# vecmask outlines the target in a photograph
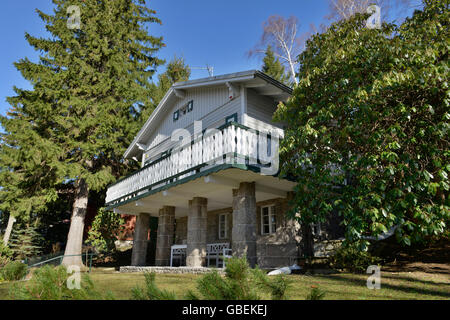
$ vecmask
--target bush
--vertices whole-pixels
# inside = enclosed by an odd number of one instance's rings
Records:
[[[313,287],[310,293],[306,298],[306,300],[323,300],[325,296],[325,292],[320,289],[317,287]]]
[[[68,289],[67,281],[71,275],[67,274],[67,270],[64,266],[52,267],[47,265],[34,271],[31,279],[25,284],[16,284],[11,287],[9,294],[10,298],[17,300],[95,300],[114,299],[112,293],[108,292],[105,294],[98,292],[89,276],[85,274],[81,277],[80,289]]]
[[[101,208],[92,223],[92,226],[88,233],[88,238],[86,241],[86,243],[95,247],[98,252],[111,252],[115,251],[115,242],[120,234],[123,230],[123,226],[125,222],[120,215],[113,212],[107,211],[103,208]]]
[[[275,300],[286,299],[286,292],[290,286],[290,282],[285,276],[281,275],[271,278],[259,269],[251,270],[245,257],[227,259],[225,272],[225,276],[220,275],[216,270],[205,275],[198,280],[196,292],[189,290],[185,296],[185,299],[192,300],[257,300],[261,299],[257,292],[257,288],[271,294],[271,298]],[[132,294],[134,299],[143,300],[173,300],[177,298],[174,293],[158,289],[155,283],[155,273],[145,274],[146,282],[146,288],[136,287],[132,289]]]
[[[356,245],[350,245],[344,246],[338,248],[334,253],[328,260],[331,267],[338,269],[343,269],[351,272],[360,273],[365,273],[367,269],[370,265],[378,265],[382,262],[380,258],[372,255],[369,252],[360,250]]]
[[[169,292],[165,290],[161,290],[156,286],[155,281],[155,273],[145,273],[145,284],[146,284],[144,288],[138,286],[132,289],[132,296],[134,300],[174,300],[177,298],[173,292]]]
[[[12,261],[3,266],[0,270],[0,277],[4,280],[11,281],[15,281],[23,279],[26,276],[27,272],[27,265],[22,263],[23,262],[16,261]]]
[[[3,242],[0,241],[0,270],[6,265],[11,262],[11,260],[13,256],[13,252],[9,247],[4,245]],[[1,273],[0,271],[0,278],[2,278]]]

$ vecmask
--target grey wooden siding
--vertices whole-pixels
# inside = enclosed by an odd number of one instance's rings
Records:
[[[249,116],[265,122],[271,124],[275,125],[272,120],[273,115],[277,108],[277,104],[274,100],[270,98],[265,96],[259,95],[253,90],[249,89],[247,92],[247,113]]]
[[[191,89],[187,91],[185,98],[179,100],[167,113],[165,118],[154,131],[150,138],[146,144],[150,147],[146,153],[148,156],[147,160],[160,156],[159,154],[173,147],[175,143],[171,141],[171,135],[174,130],[182,128],[188,130],[192,135],[194,128],[194,121],[202,121],[202,125],[203,129],[212,128],[216,128],[224,124],[227,117],[236,113],[238,114],[238,121],[240,121],[241,99],[239,96],[230,101],[227,87],[219,87],[215,88],[207,88]],[[194,101],[193,111],[189,112],[182,116],[177,121],[173,122],[173,113],[191,100]]]

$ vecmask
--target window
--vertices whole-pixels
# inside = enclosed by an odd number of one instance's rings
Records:
[[[321,232],[321,226],[320,221],[319,223],[315,223],[311,224],[311,228],[313,236],[320,236]]]
[[[228,214],[220,214],[219,217],[219,239],[224,239],[228,237]]]
[[[187,106],[187,111],[190,112],[193,110],[193,101],[192,100],[190,101],[189,102]]]
[[[185,116],[187,113],[192,111],[193,109],[193,100],[190,101],[174,112],[173,117],[173,121],[175,122],[179,120],[181,116],[182,117]]]
[[[231,122],[237,122],[238,120],[238,114],[236,113],[230,116],[226,117],[225,123],[227,124]]]
[[[266,206],[261,208],[261,233],[262,235],[275,233],[276,231],[276,223],[275,206],[271,205],[273,206]]]
[[[173,116],[173,120],[174,122],[178,120],[179,118],[179,110],[178,110],[174,112]]]

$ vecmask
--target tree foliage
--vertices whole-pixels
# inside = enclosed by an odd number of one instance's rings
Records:
[[[122,161],[122,155],[140,128],[142,115],[153,106],[150,98],[151,78],[157,66],[163,62],[154,56],[163,44],[161,38],[151,36],[147,29],[148,25],[161,22],[154,16],[155,12],[147,7],[145,0],[72,0],[53,0],[55,8],[52,15],[36,10],[52,37],[38,38],[26,33],[26,39],[30,45],[41,53],[38,63],[25,58],[15,63],[16,68],[32,86],[30,90],[15,88],[15,96],[8,98],[11,109],[6,117],[0,118],[7,132],[2,137],[1,168],[0,183],[3,188],[1,197],[7,204],[11,213],[23,211],[30,212],[47,203],[56,200],[58,196],[57,186],[61,184],[74,184],[74,196],[73,215],[68,240],[68,254],[78,254],[81,249],[82,234],[89,190],[100,191],[128,170],[135,167],[135,163]],[[81,15],[81,28],[69,28],[67,24],[69,16],[68,8],[73,5],[79,6]]]
[[[308,223],[325,220],[332,210],[337,210],[343,217],[347,242],[359,241],[363,248],[368,245],[363,236],[377,236],[397,225],[396,238],[406,246],[444,232],[449,222],[448,173],[450,169],[448,132],[449,124],[448,56],[449,18],[448,2],[444,0],[425,0],[423,11],[417,11],[400,26],[385,23],[380,30],[365,28],[368,15],[356,15],[350,19],[333,24],[325,33],[315,35],[307,43],[306,49],[300,56],[300,82],[291,99],[277,111],[276,118],[289,124],[281,148],[283,159],[282,171],[295,177],[298,181],[292,214],[298,211],[302,222]]]
[[[98,213],[95,217],[90,230],[89,229],[88,236],[86,242],[94,246],[98,251],[105,252],[110,252],[115,250],[115,242],[117,238],[122,230],[125,223],[124,219],[120,215],[110,211],[108,211],[103,208],[101,208]]]
[[[263,62],[262,71],[273,78],[284,84],[289,85],[289,76],[286,75],[286,72],[284,67],[281,63],[279,59],[275,57],[274,53],[270,45],[269,45],[266,50],[265,57],[264,55]]]

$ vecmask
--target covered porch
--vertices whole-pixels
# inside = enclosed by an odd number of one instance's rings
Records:
[[[297,253],[294,222],[286,219],[285,214],[287,210],[288,199],[295,183],[274,176],[262,175],[255,167],[239,164],[227,164],[204,170],[192,176],[186,177],[177,183],[148,194],[144,194],[119,203],[112,208],[115,212],[123,214],[132,214],[137,216],[135,230],[131,266],[145,266],[148,242],[148,229],[150,217],[158,217],[158,226],[156,240],[155,266],[186,266],[191,268],[206,267],[223,267],[223,262],[221,258],[223,255],[246,256],[251,266],[268,264],[273,265],[285,265],[294,261]]]

